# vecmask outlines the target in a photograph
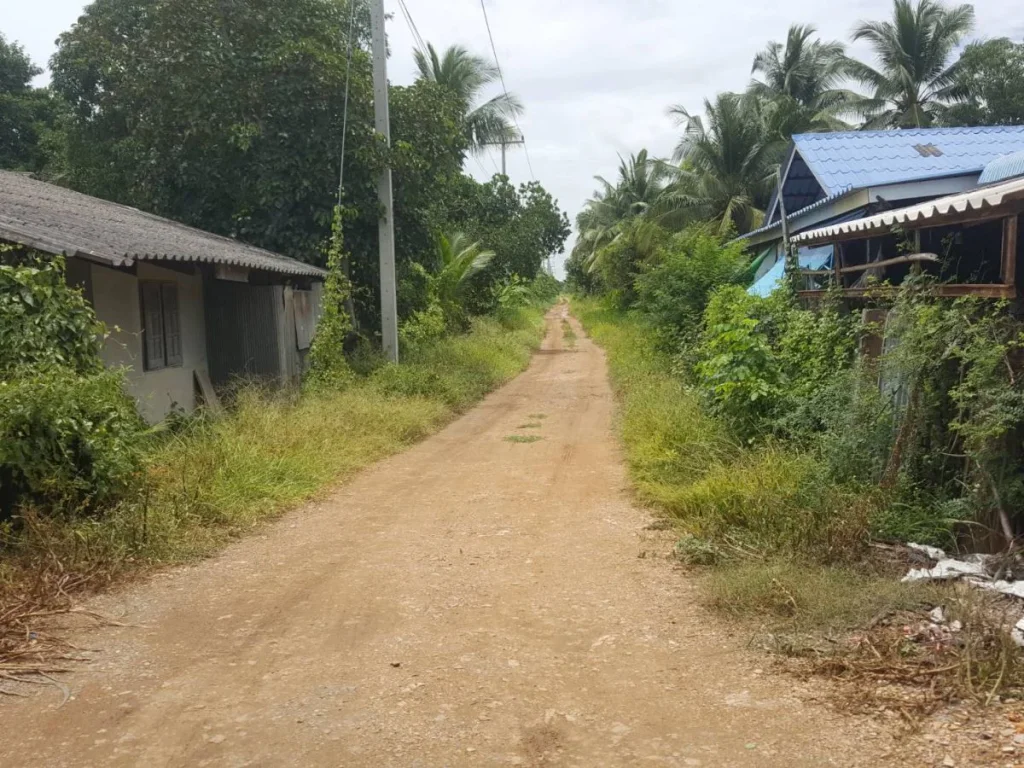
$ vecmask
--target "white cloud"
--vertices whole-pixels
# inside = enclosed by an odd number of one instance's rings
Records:
[[[669,155],[679,135],[665,109],[676,102],[698,110],[705,96],[745,87],[753,54],[770,39],[783,40],[790,22],[815,24],[824,38],[846,40],[857,20],[886,18],[890,15],[891,0],[852,0],[842,3],[804,0],[770,3],[759,0],[723,0],[712,4],[687,0],[486,0],[495,40],[508,87],[522,97],[528,111],[521,121],[536,175],[573,217],[594,187],[593,174],[614,175],[618,153],[627,154],[645,147],[655,154]],[[459,42],[480,53],[490,53],[479,0],[405,0],[424,39],[442,47]],[[9,38],[21,41],[40,64],[52,54],[56,37],[76,20],[84,5],[80,0],[38,0],[5,9],[0,28]],[[1014,0],[978,0],[974,4],[978,22],[975,37],[1024,36],[1024,5]],[[388,72],[395,83],[407,83],[413,79],[412,38],[395,0],[385,0],[387,10],[395,14],[389,29],[393,55]],[[516,182],[530,179],[523,151],[509,151],[509,174]],[[466,168],[479,177],[485,175],[472,159]],[[495,155],[479,162],[493,173]],[[869,53],[860,45],[851,52],[865,58]]]

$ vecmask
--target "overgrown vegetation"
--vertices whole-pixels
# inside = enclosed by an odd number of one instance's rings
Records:
[[[483,88],[497,86],[497,68],[459,46],[417,58],[418,79],[409,87],[390,86],[391,146],[373,131],[368,8],[359,0],[300,0],[286,4],[247,0],[227,5],[211,0],[153,8],[142,14],[131,0],[90,3],[74,26],[60,37],[48,88],[31,87],[38,70],[19,46],[0,35],[0,167],[32,171],[47,180],[327,267],[320,318],[301,391],[271,392],[244,380],[223,395],[226,413],[177,414],[155,428],[144,425],[124,389],[124,371],[104,368],[100,355],[106,332],[77,288],[68,287],[62,260],[5,247],[0,258],[0,655],[10,629],[35,605],[144,567],[197,556],[355,470],[424,436],[522,369],[541,336],[541,308],[553,301],[561,286],[541,267],[564,248],[569,219],[537,181],[516,187],[502,174],[483,184],[462,171],[468,154],[499,138],[517,139],[512,123],[523,107],[513,95],[483,99]],[[386,166],[393,170],[401,365],[385,365],[379,354],[377,174]]]
[[[178,562],[201,555],[367,465],[426,436],[524,368],[542,333],[541,306],[533,305],[498,318],[474,318],[469,332],[407,349],[400,366],[374,362],[366,373],[352,374],[344,387],[318,387],[299,396],[246,386],[237,391],[226,418],[203,414],[185,420],[173,430],[150,434],[143,446],[140,475],[134,487],[104,508],[102,516],[54,515],[52,506],[33,503],[23,507],[0,541],[0,583],[10,598],[55,569],[64,574],[88,576],[78,586],[97,586],[141,567]]]
[[[103,329],[80,293],[66,285],[63,259],[15,258],[13,249],[0,250],[0,526],[27,500],[68,514],[95,513],[135,485],[140,463],[139,443],[143,426],[133,403],[124,390],[121,372],[104,369],[99,354]]]
[[[621,291],[599,299],[576,299],[574,306],[588,332],[608,350],[612,379],[622,404],[621,429],[637,495],[669,516],[679,528],[676,555],[694,566],[711,566],[706,581],[709,603],[729,613],[766,621],[784,650],[822,654],[821,646],[792,640],[797,635],[847,633],[883,618],[940,604],[963,611],[967,598],[897,582],[906,562],[879,561],[874,543],[915,541],[953,548],[1012,543],[1015,531],[1011,515],[1022,488],[1016,439],[1024,419],[1017,363],[1024,328],[1001,302],[978,299],[938,299],[923,278],[909,279],[889,298],[890,314],[884,328],[866,324],[833,297],[813,308],[799,306],[786,286],[764,299],[746,292],[729,269],[707,272],[707,264],[735,264],[735,254],[713,239],[704,245],[719,257],[686,258],[660,247],[641,263],[636,285],[657,273],[656,290],[639,289],[631,310],[621,309]],[[956,690],[986,692],[1024,682],[1016,654],[994,639],[1007,634],[990,609],[973,611],[972,647],[943,651],[979,654]],[[934,657],[915,653],[899,667],[906,680],[923,679]],[[883,352],[875,359],[856,355],[857,346],[874,339]],[[675,238],[694,243],[710,235],[700,226]],[[994,652],[1004,674],[996,676],[982,669]],[[691,291],[694,276],[712,274],[706,290]]]

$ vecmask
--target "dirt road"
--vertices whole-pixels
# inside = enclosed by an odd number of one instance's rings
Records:
[[[793,694],[793,680],[756,669],[765,660],[742,650],[745,640],[718,628],[696,604],[692,588],[665,558],[643,557],[648,515],[632,506],[612,428],[613,406],[602,353],[581,333],[574,349],[563,348],[560,307],[548,317],[549,336],[527,372],[435,437],[367,471],[323,502],[300,510],[206,562],[171,572],[100,602],[133,626],[95,631],[81,641],[99,650],[94,663],[65,678],[73,698],[48,689],[27,700],[0,701],[0,766],[536,766],[843,766],[887,764],[864,741],[861,721],[838,716]],[[534,436],[535,442],[512,442],[509,436]]]

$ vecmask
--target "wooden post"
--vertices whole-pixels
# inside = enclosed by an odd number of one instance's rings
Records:
[[[843,286],[841,274],[842,246],[838,241],[833,241],[833,275],[836,286],[841,289]]]
[[[1015,214],[1003,219],[1002,252],[1001,277],[1003,284],[1010,286],[1016,286],[1016,273],[1018,230],[1018,216]]]

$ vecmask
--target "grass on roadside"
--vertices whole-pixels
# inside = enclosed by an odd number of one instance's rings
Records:
[[[312,497],[364,467],[431,434],[482,397],[523,370],[542,336],[544,325],[540,309],[528,309],[498,320],[478,318],[469,333],[406,351],[401,365],[380,365],[343,390],[303,394],[266,392],[256,387],[242,387],[228,416],[217,419],[194,418],[177,432],[157,438],[147,457],[146,492],[96,518],[45,516],[27,511],[19,530],[0,531],[0,608],[36,589],[56,572],[71,576],[76,590],[98,587],[127,573],[157,565],[181,562],[209,554],[228,540]]]
[[[997,692],[1024,684],[1024,666],[1010,644],[1005,622],[989,607],[977,609],[978,598],[928,584],[903,584],[898,580],[905,563],[885,563],[869,556],[869,530],[882,505],[869,490],[816,483],[812,457],[771,442],[751,449],[732,440],[721,425],[704,412],[699,398],[673,370],[672,360],[654,346],[654,336],[641,318],[605,308],[599,301],[576,299],[572,307],[589,335],[607,351],[611,381],[619,401],[618,425],[636,494],[673,524],[680,534],[675,553],[685,562],[702,567],[699,576],[706,604],[762,634],[772,648],[809,661],[811,669],[869,687],[855,695],[869,700],[891,683],[913,686],[918,710],[952,697],[989,698]],[[963,620],[963,628],[934,640],[925,609],[942,604]]]

